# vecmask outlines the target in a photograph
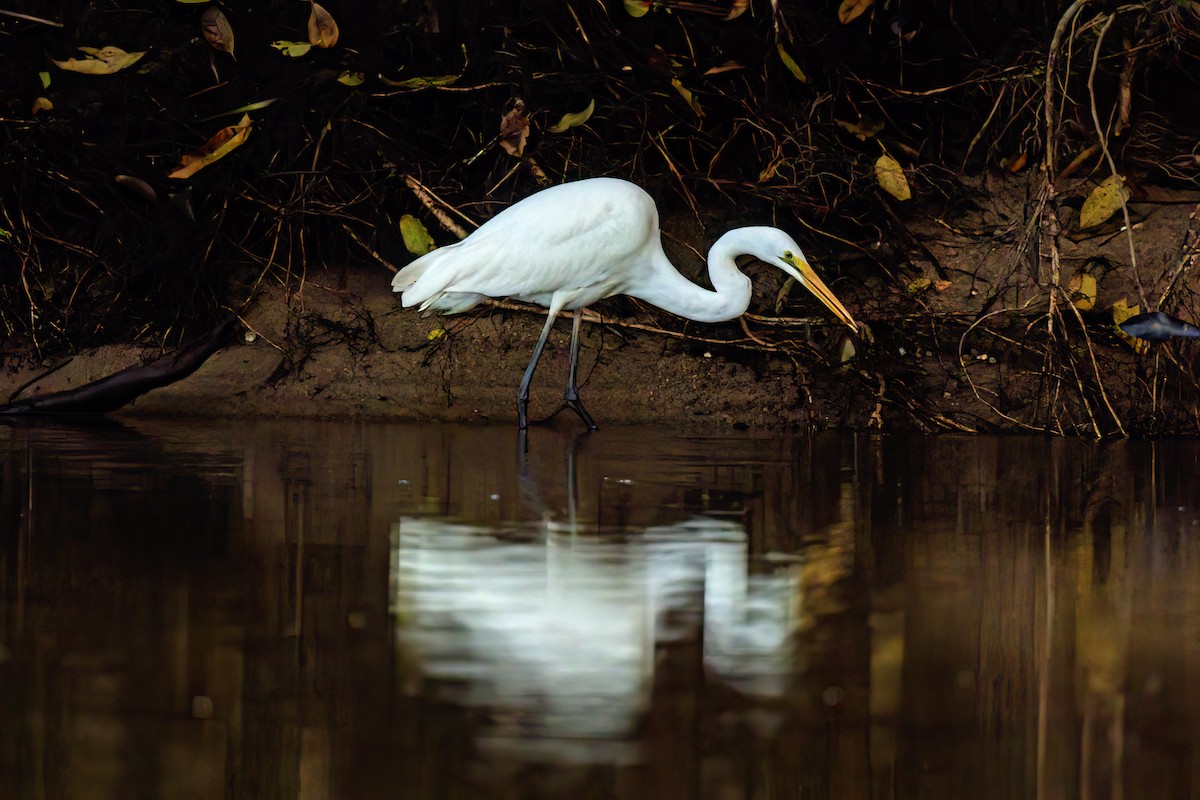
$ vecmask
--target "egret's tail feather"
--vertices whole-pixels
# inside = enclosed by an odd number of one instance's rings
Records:
[[[427,313],[435,311],[447,314],[454,314],[469,310],[484,300],[486,296],[481,294],[461,292],[445,292],[426,300],[419,305],[419,310]]]

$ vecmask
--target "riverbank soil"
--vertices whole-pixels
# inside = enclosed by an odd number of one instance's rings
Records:
[[[1200,395],[1194,339],[1151,345],[1125,339],[1115,325],[1133,313],[1155,310],[1200,323],[1197,264],[1200,235],[1200,2],[1145,0],[1120,6],[1040,0],[983,0],[970,4],[757,0],[480,3],[476,0],[425,0],[419,3],[80,2],[64,20],[36,13],[36,3],[0,13],[0,392],[23,397],[71,388],[186,346],[232,312],[241,319],[240,338],[188,378],[140,397],[120,414],[262,415],[513,422],[516,388],[545,317],[506,301],[446,320],[400,309],[389,278],[426,248],[452,243],[512,203],[555,183],[606,174],[636,182],[657,199],[667,253],[688,278],[707,286],[703,253],[732,226],[773,224],[788,231],[863,328],[853,334],[775,269],[747,261],[756,294],[743,320],[714,326],[691,323],[624,297],[599,303],[584,328],[581,394],[601,425],[654,422],[679,426],[833,426],[880,430],[1039,432],[1090,437],[1200,433]],[[565,385],[569,321],[560,322],[534,382],[533,418],[556,411]]]

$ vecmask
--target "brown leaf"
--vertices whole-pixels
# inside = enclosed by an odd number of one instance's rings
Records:
[[[862,116],[857,122],[852,122],[845,120],[835,119],[836,124],[863,141],[878,134],[884,127],[884,123],[866,116]]]
[[[251,120],[247,114],[235,125],[220,130],[193,154],[185,154],[181,159],[180,166],[170,173],[167,177],[183,179],[187,178],[206,166],[222,158],[245,141],[251,129]]]
[[[749,8],[750,0],[733,0],[729,13],[724,19],[724,21],[729,21],[735,19],[743,14]]]
[[[310,16],[308,23],[308,36],[311,43],[322,48],[331,48],[337,43],[339,36],[339,30],[335,21],[328,11],[317,3],[313,1]]]
[[[115,176],[115,181],[122,185],[139,194],[151,202],[158,202],[157,194],[152,186],[142,179],[127,175],[120,174]]]
[[[847,24],[861,15],[874,4],[874,0],[843,0],[838,10],[838,19],[843,24]]]
[[[234,33],[228,20],[221,10],[215,6],[211,6],[203,12],[201,19],[201,30],[205,38],[213,48],[227,53],[234,57]]]
[[[528,135],[529,127],[529,121],[526,115],[524,102],[519,98],[513,98],[507,103],[508,109],[501,119],[500,126],[500,146],[510,155],[517,157],[522,156]]]

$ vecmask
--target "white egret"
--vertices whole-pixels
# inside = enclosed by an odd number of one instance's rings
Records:
[[[712,323],[735,319],[747,310],[751,297],[751,280],[738,269],[735,257],[747,254],[780,269],[813,293],[839,320],[858,331],[852,316],[811,268],[794,239],[777,228],[763,226],[736,228],[719,237],[708,253],[708,272],[714,290],[705,289],[682,276],[672,265],[662,248],[657,210],[653,199],[637,185],[614,178],[592,178],[558,185],[533,194],[497,214],[462,241],[427,253],[399,271],[392,281],[393,290],[401,293],[402,306],[449,313],[464,312],[488,298],[509,297],[548,308],[548,317],[520,385],[517,398],[519,427],[526,428],[530,382],[556,317],[565,310],[574,311],[566,402],[591,430],[598,428],[580,401],[576,383],[582,308],[619,293],[635,297],[690,320]]]

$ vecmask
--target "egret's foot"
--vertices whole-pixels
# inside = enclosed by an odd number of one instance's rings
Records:
[[[572,397],[568,396],[565,400],[565,406],[571,408],[580,418],[591,432],[599,429],[598,426],[584,407],[578,397]]]

